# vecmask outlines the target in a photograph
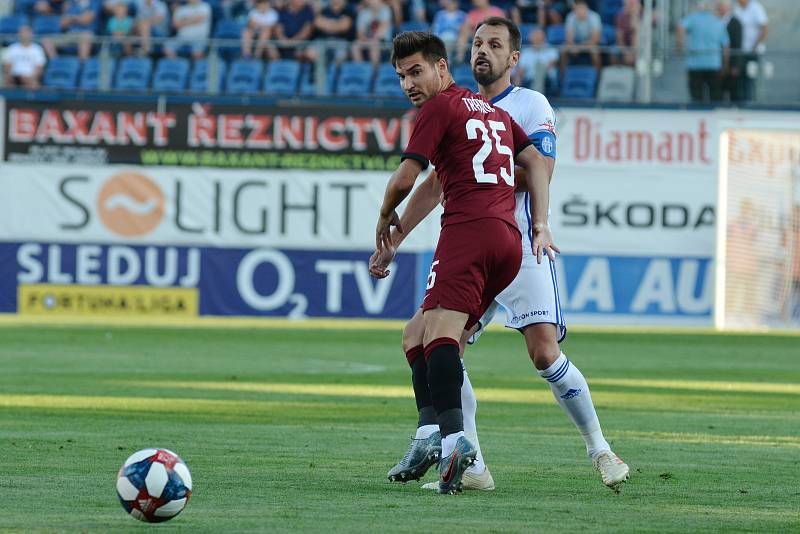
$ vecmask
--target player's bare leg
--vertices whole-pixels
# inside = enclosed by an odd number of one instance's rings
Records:
[[[526,326],[522,332],[525,339],[529,354],[539,375],[549,383],[555,399],[572,420],[580,432],[586,444],[587,452],[596,468],[601,474],[603,483],[614,489],[629,477],[629,468],[611,449],[604,437],[591,397],[588,385],[582,374],[567,358],[561,351],[557,340],[558,326],[548,323],[539,323]]]
[[[441,451],[441,437],[436,416],[431,399],[427,375],[427,363],[423,353],[423,338],[425,325],[423,319],[422,310],[418,309],[414,316],[406,325],[403,332],[403,348],[412,371],[412,382],[419,416],[417,429],[409,447],[402,459],[389,471],[387,475],[390,481],[406,482],[412,480],[417,480],[425,474],[431,466],[438,462]]]
[[[440,478],[438,492],[451,494],[461,490],[463,473],[475,461],[476,450],[465,436],[461,396],[461,389],[464,377],[459,355],[459,340],[470,316],[465,313],[438,307],[424,312],[425,332],[423,339],[424,352],[428,365],[428,382],[432,401],[442,437],[442,451],[439,466]]]

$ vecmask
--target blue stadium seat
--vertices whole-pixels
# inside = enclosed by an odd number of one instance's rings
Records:
[[[178,92],[184,90],[186,86],[189,73],[189,60],[184,58],[163,58],[158,61],[153,77],[152,90],[158,92]]]
[[[234,19],[222,19],[217,22],[213,37],[219,39],[235,40],[239,43],[244,26],[242,23]],[[218,52],[220,56],[227,60],[231,60],[239,56],[241,49],[240,45],[219,45]]]
[[[624,0],[604,0],[601,8],[599,12],[601,19],[604,24],[614,25],[615,23],[616,16],[623,8]]]
[[[373,91],[376,96],[391,97],[401,97],[405,96],[405,92],[401,89],[398,77],[394,67],[386,63],[379,65],[376,77]]]
[[[455,83],[460,86],[468,89],[476,93],[478,92],[477,82],[474,79],[470,64],[462,63],[453,68],[452,72]]]
[[[100,67],[100,63],[98,57],[90,57],[84,63],[81,72],[79,84],[79,88],[85,90],[95,90],[99,89]],[[113,81],[116,64],[114,60],[109,60],[109,78]]]
[[[314,65],[306,64],[302,71],[299,90],[299,94],[302,96],[317,96],[317,91],[316,82],[313,75],[314,71]],[[328,70],[323,90],[321,96],[326,96],[330,94],[336,78],[336,64],[331,62],[328,66]]]
[[[43,85],[47,87],[61,89],[77,89],[78,77],[80,67],[80,61],[77,57],[71,56],[60,56],[52,59],[48,62],[43,79]]]
[[[602,26],[601,45],[606,46],[611,46],[616,44],[616,28],[612,25],[606,24]]]
[[[259,92],[264,69],[262,60],[251,60],[239,59],[232,63],[227,76],[226,91],[229,94],[256,94]]]
[[[582,99],[589,99],[594,98],[597,79],[597,72],[595,68],[590,66],[573,66],[567,68],[564,77],[561,95],[562,98]]]
[[[18,33],[20,27],[28,23],[28,17],[23,14],[14,14],[11,15],[0,17],[0,34],[14,35]]]
[[[407,21],[400,24],[397,34],[408,31],[429,31],[430,28],[427,23],[415,21]]]
[[[14,13],[19,14],[25,14],[29,15],[33,13],[34,6],[37,0],[16,0],[14,4]]]
[[[556,46],[561,45],[565,42],[566,38],[566,31],[564,25],[551,25],[546,28],[547,40],[549,44]]]
[[[209,67],[208,60],[204,59],[199,59],[195,61],[189,80],[189,87],[190,91],[203,93],[208,92],[208,71]],[[222,91],[227,71],[227,63],[219,58],[217,61],[217,67],[218,82],[217,86],[218,90]]]
[[[54,35],[59,34],[62,32],[60,24],[61,17],[57,15],[41,15],[33,19],[32,28],[34,34],[38,36],[47,35]]]
[[[340,66],[335,94],[339,96],[362,96],[370,93],[373,73],[373,65],[368,62],[343,62]]]
[[[292,60],[277,60],[269,63],[267,67],[267,71],[264,83],[264,92],[268,94],[274,95],[293,96],[296,92],[300,78],[301,66],[299,62]]]
[[[145,57],[125,57],[120,60],[119,67],[116,74],[114,88],[116,89],[134,91],[143,91],[148,88],[151,76],[152,66],[152,59]]]

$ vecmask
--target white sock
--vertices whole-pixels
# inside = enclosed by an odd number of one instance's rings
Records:
[[[418,427],[414,439],[425,439],[435,432],[439,430],[438,425],[434,424],[425,425]]]
[[[464,431],[460,431],[447,436],[442,438],[442,450],[441,457],[444,458],[452,454],[455,448],[458,438],[465,435]]]
[[[484,472],[486,468],[481,451],[476,428],[476,419],[477,401],[469,378],[465,368],[463,374],[463,384],[461,390],[461,397],[464,426],[464,435],[477,450],[476,462],[468,469],[471,471],[480,474]]]
[[[604,438],[592,400],[587,382],[581,373],[562,352],[558,359],[548,368],[544,370],[538,370],[538,374],[549,382],[552,391],[556,400],[572,420],[580,432],[586,444],[588,455],[591,457],[600,452],[610,450],[610,446]]]

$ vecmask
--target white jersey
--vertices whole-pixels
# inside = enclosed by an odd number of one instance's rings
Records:
[[[506,309],[506,326],[519,329],[534,323],[552,323],[559,327],[558,341],[562,340],[566,334],[566,324],[562,313],[558,294],[555,264],[544,257],[540,265],[532,253],[532,234],[529,193],[516,193],[515,219],[522,234],[523,259],[520,271],[512,283],[497,296],[496,301]],[[526,88],[512,86],[490,101],[506,111],[526,132],[536,148],[545,156],[556,158],[555,114],[546,97],[540,93]],[[479,322],[480,329],[469,342],[474,342],[497,310],[497,306],[493,304]]]
[[[555,116],[553,110],[546,97],[540,93],[526,88],[518,87],[512,85],[490,102],[507,111],[511,116],[523,129],[540,152],[544,155],[555,159],[556,155]],[[528,193],[517,193],[515,217],[519,228],[523,235],[522,244],[523,255],[532,255],[530,204]]]

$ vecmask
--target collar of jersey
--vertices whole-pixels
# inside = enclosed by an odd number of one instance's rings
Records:
[[[508,95],[514,88],[515,90],[515,85],[511,84],[506,90],[499,94],[490,101],[491,104],[494,104],[498,102]]]

